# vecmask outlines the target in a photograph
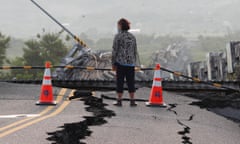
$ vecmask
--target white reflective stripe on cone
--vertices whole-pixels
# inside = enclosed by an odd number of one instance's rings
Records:
[[[154,74],[153,85],[154,86],[161,87],[162,86],[161,79],[161,74],[160,70],[156,70]],[[158,79],[159,79],[159,80],[158,81]]]
[[[43,83],[41,84],[46,85],[52,85],[52,84],[51,80],[43,80]]]
[[[154,74],[154,78],[160,78],[161,77],[161,73],[160,70],[156,70]]]
[[[156,86],[161,87],[162,86],[161,81],[153,81],[153,86]]]
[[[50,69],[46,69],[44,73],[44,76],[51,76],[51,72]]]

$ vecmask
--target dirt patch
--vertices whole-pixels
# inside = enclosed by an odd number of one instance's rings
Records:
[[[80,141],[93,134],[91,133],[93,132],[89,129],[89,125],[90,126],[102,125],[108,122],[105,118],[110,118],[116,114],[112,111],[107,109],[104,107],[108,105],[104,103],[103,102],[101,98],[99,98],[95,97],[87,95],[87,94],[83,96],[81,94],[83,93],[79,92],[75,92],[74,95],[75,98],[81,98],[81,101],[83,101],[85,105],[89,106],[85,108],[87,112],[92,112],[94,116],[85,116],[84,118],[85,120],[75,123],[69,123],[59,127],[62,129],[57,131],[46,133],[50,136],[46,139],[52,142],[52,144],[85,144],[85,143]]]

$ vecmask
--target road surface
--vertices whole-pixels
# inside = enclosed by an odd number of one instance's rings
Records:
[[[54,88],[54,94],[55,98],[58,102],[58,106],[36,106],[35,103],[38,99],[40,91],[40,85],[31,85],[0,83],[0,144],[33,144],[47,144],[56,143],[61,144],[65,143],[74,144],[82,143],[93,144],[144,144],[148,143],[153,144],[169,143],[176,144],[186,143],[201,144],[238,144],[240,140],[240,129],[239,124],[206,110],[189,104],[197,100],[180,95],[176,93],[168,92],[164,92],[164,97],[165,101],[169,106],[166,108],[156,108],[146,107],[144,102],[138,102],[138,107],[131,108],[128,101],[124,101],[121,108],[112,106],[112,100],[107,99],[103,99],[103,103],[110,104],[107,106],[103,105],[99,99],[91,99],[87,98],[77,99],[70,101],[66,98],[73,95],[73,90],[67,89]],[[146,88],[142,88],[137,91],[137,97],[141,99],[147,99],[149,95],[150,89]],[[113,98],[115,97],[114,92],[96,92],[95,97],[99,97],[103,94]],[[101,115],[105,114],[101,119],[97,118]],[[104,116],[109,114],[109,118]],[[100,103],[92,103],[95,101]]]

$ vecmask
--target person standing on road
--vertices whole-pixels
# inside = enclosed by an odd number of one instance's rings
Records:
[[[130,22],[123,18],[118,21],[117,27],[118,25],[118,33],[115,37],[113,42],[112,59],[112,68],[115,72],[116,70],[117,87],[116,89],[118,97],[117,101],[113,104],[116,106],[122,106],[122,97],[124,89],[124,82],[125,78],[126,78],[130,100],[130,106],[138,106],[135,102],[134,96],[135,92],[135,68],[137,56],[137,48],[136,39],[134,35],[127,31],[130,29]]]

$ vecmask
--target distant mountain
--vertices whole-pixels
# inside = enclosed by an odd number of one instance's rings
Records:
[[[91,37],[101,36],[101,34],[109,35],[111,36],[116,30],[116,21],[122,17],[126,17],[131,20],[133,28],[140,28],[143,33],[168,34],[183,34],[187,35],[210,34],[223,34],[227,32],[240,29],[240,19],[238,18],[240,14],[240,8],[239,10],[240,0],[147,0],[96,0],[35,0],[38,2],[55,17],[61,22],[69,24],[68,28],[77,34],[84,32],[90,32]],[[24,38],[34,36],[45,28],[46,31],[58,31],[61,29],[28,0],[21,1],[17,0],[8,0],[6,1],[0,1],[0,31],[6,34]]]

